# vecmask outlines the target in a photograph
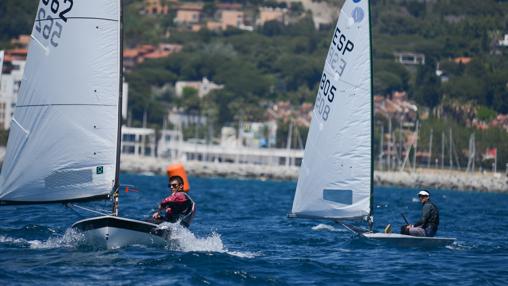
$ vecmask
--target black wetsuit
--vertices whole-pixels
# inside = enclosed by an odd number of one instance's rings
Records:
[[[429,200],[428,200],[424,204],[422,208],[422,217],[418,222],[413,225],[416,227],[420,227],[424,229],[426,235],[431,237],[435,235],[438,229],[439,221],[439,211],[436,205]]]
[[[163,216],[163,220],[173,223],[185,217],[192,212],[193,208],[193,202],[189,195],[183,192],[177,192],[166,198],[160,203],[160,208],[165,210],[165,216]],[[181,223],[185,226],[189,226],[189,221],[182,221]]]

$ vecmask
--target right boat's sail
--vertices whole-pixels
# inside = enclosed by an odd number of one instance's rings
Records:
[[[121,0],[50,1],[40,0],[32,33],[27,62],[15,111],[12,121],[6,153],[0,177],[0,203],[35,203],[78,200],[106,196],[111,192],[116,176],[118,119],[121,68],[120,51]]]
[[[371,211],[372,166],[371,161],[372,130],[371,54],[370,19],[369,2],[365,0],[346,0],[341,10],[332,38],[321,79],[312,118],[292,209],[292,215],[298,217],[330,218],[339,220],[366,217]]]

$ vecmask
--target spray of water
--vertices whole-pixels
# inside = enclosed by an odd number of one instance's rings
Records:
[[[35,249],[40,249],[63,248],[73,248],[77,246],[83,239],[83,235],[75,230],[73,229],[67,229],[63,236],[58,236],[50,237],[47,241],[42,241],[34,240],[28,241],[30,245],[30,248]]]
[[[234,251],[228,250],[223,244],[220,233],[214,232],[204,237],[198,237],[188,229],[177,223],[162,223],[159,228],[171,230],[170,242],[167,248],[172,251],[187,252],[210,252],[225,253],[234,256],[246,258],[253,258],[259,255],[258,253]],[[22,238],[16,238],[0,235],[0,243],[13,244],[23,248],[38,249],[69,248],[76,248],[85,243],[85,238],[83,234],[69,227],[63,235],[54,234],[46,240],[30,240]]]
[[[27,242],[26,240],[19,238],[14,238],[6,236],[0,235],[0,243],[15,244],[26,244]]]
[[[171,250],[185,252],[210,252],[227,253],[227,254],[239,257],[250,258],[257,256],[257,254],[249,252],[229,251],[223,244],[220,234],[214,231],[209,235],[203,238],[198,237],[187,228],[184,227],[178,223],[161,223],[158,228],[168,229],[172,232],[170,238],[171,242],[168,247]]]
[[[41,249],[64,248],[73,248],[77,246],[79,242],[83,240],[83,235],[77,232],[73,229],[68,229],[63,236],[52,236],[46,240],[29,240],[21,238],[14,238],[6,236],[0,236],[0,243],[9,243],[17,245],[21,247],[27,247],[33,249]]]

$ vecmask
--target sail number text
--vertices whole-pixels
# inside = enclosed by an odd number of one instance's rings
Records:
[[[327,77],[326,73],[324,71],[320,82],[319,89],[317,97],[315,106],[315,110],[321,118],[325,121],[327,121],[331,110],[330,103],[332,103],[335,97],[336,88],[330,81]]]
[[[66,14],[72,10],[73,4],[73,0],[42,0],[42,4],[45,4],[38,11],[35,26],[36,31],[42,35],[44,39],[48,40],[52,46],[57,47],[58,45],[58,41],[61,37],[63,29],[63,24],[58,21],[60,19],[67,23],[68,18],[67,18]]]
[[[337,27],[335,31],[334,35],[332,39],[332,45],[331,45],[328,53],[327,60],[334,72],[336,72],[341,77],[347,65],[345,58],[346,53],[352,52],[355,46],[353,42]]]

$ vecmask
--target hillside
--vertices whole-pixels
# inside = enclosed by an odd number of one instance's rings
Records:
[[[171,5],[168,14],[150,15],[144,12],[144,1],[125,1],[125,44],[129,49],[142,44],[172,43],[183,45],[183,50],[166,58],[144,61],[125,76],[130,85],[129,109],[133,123],[139,125],[145,112],[149,123],[160,126],[169,106],[180,106],[190,113],[206,115],[210,123],[216,127],[241,120],[260,121],[265,119],[266,111],[274,102],[287,101],[297,107],[304,103],[313,103],[317,84],[331,36],[331,26],[316,30],[311,13],[304,11],[303,6],[272,1],[237,1],[247,18],[257,16],[259,6],[287,8],[290,16],[288,23],[270,21],[261,26],[255,26],[253,31],[234,29],[212,31],[204,29],[194,32],[175,23],[175,10]],[[453,127],[460,159],[464,165],[469,135],[476,131],[479,149],[495,146],[508,153],[506,132],[496,128],[484,131],[471,128],[472,118],[466,118],[463,106],[471,107],[471,116],[487,123],[499,114],[508,114],[508,48],[498,44],[508,32],[508,1],[492,0],[477,1],[443,0],[437,1],[381,0],[372,2],[374,77],[375,94],[390,97],[394,91],[406,91],[410,100],[417,103],[421,112],[429,115],[422,120],[422,136],[429,136],[431,129],[441,133]],[[10,39],[30,32],[37,1],[1,0],[0,5],[0,48],[8,48]],[[213,92],[202,100],[191,92],[184,98],[177,98],[172,87],[177,80],[200,80],[204,77],[224,85],[224,89]],[[425,55],[425,63],[421,65],[403,65],[395,61],[395,53],[413,53]],[[220,3],[206,0],[203,7],[204,19],[213,19]],[[281,123],[279,138],[286,138],[287,124]],[[508,156],[500,152],[501,162],[508,162]],[[341,1],[324,1],[337,7]],[[381,118],[379,124],[387,127],[387,121]],[[429,148],[428,143],[422,143],[421,148]],[[434,146],[440,145],[435,136]]]

